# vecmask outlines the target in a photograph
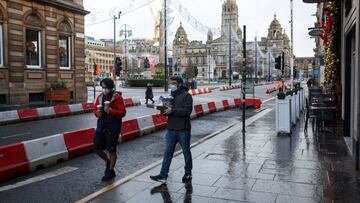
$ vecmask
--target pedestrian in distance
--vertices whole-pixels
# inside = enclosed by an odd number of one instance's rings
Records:
[[[279,93],[283,92],[283,81],[280,79],[277,85],[278,87]]]
[[[153,94],[152,85],[149,83],[148,82],[145,94],[146,102],[145,104],[148,104],[148,100],[151,100],[154,105],[155,101],[152,99],[154,98]]]
[[[94,137],[94,149],[97,154],[101,159],[105,161],[106,165],[104,175],[102,178],[102,181],[109,181],[115,177],[115,167],[117,159],[116,149],[118,142],[119,136],[121,131],[122,119],[126,114],[126,111],[124,103],[121,92],[115,91],[115,85],[113,79],[106,78],[101,81],[100,85],[102,86],[102,92],[96,99],[94,111],[95,115],[98,119],[97,120],[97,126],[96,131]],[[105,149],[107,152],[106,154]]]
[[[192,157],[190,149],[191,128],[191,124],[190,117],[193,107],[193,101],[192,96],[188,93],[188,89],[183,86],[183,81],[181,77],[171,77],[169,87],[171,91],[171,96],[174,98],[171,102],[171,106],[166,108],[162,111],[163,115],[168,116],[167,125],[167,132],[165,138],[165,150],[161,170],[159,175],[151,176],[150,177],[152,180],[164,183],[166,183],[169,171],[170,166],[173,156],[177,142],[181,146],[185,161],[185,173],[182,179],[183,182],[187,182],[191,181],[192,177]]]

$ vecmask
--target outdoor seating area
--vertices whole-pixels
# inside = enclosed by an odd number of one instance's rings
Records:
[[[324,131],[329,132],[334,132],[335,134],[336,128],[336,121],[337,117],[336,112],[337,108],[336,107],[336,97],[333,92],[329,92],[320,88],[309,88],[309,93],[306,99],[306,105],[305,126],[304,131],[307,131],[308,127],[308,123],[311,119],[312,125],[312,129],[315,133],[324,132]]]

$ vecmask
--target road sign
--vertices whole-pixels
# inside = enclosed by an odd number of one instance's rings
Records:
[[[248,94],[254,94],[255,86],[254,87],[254,82],[250,81],[248,81],[247,83],[246,81],[245,89],[245,93]]]

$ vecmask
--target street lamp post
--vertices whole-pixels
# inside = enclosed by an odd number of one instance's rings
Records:
[[[130,25],[126,24],[124,24],[124,26],[123,24],[120,32],[120,36],[124,36],[125,40],[125,56],[124,60],[125,58],[124,64],[125,78],[127,81],[128,75],[128,62],[127,57],[128,49],[127,51],[128,47],[128,40],[127,38],[131,36],[132,36],[132,30]]]
[[[290,0],[290,6],[291,18],[290,22],[291,26],[291,43],[290,64],[291,74],[290,72],[291,76],[291,87],[293,90],[294,74],[294,60],[293,55],[294,57],[293,49],[294,45],[293,47],[294,42],[293,35],[293,0]]]
[[[164,69],[165,67],[164,74],[164,91],[167,92],[168,92],[168,86],[167,81],[168,69],[167,52],[167,0],[164,0],[164,53]]]
[[[232,66],[231,61],[232,63],[231,56],[231,33],[232,29],[231,22],[231,16],[229,19],[229,86],[233,85],[232,84]]]
[[[121,10],[118,14],[118,16],[115,16],[114,14],[114,44],[113,48],[114,56],[114,69],[116,66],[116,20],[119,19],[120,19],[122,11],[121,13]]]

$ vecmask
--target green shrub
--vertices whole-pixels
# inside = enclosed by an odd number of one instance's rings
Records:
[[[293,96],[293,91],[289,90],[286,92],[286,96]]]
[[[163,87],[164,85],[164,80],[155,79],[151,80],[147,79],[130,79],[132,80],[128,80],[128,84],[132,87],[146,87],[148,83],[152,84],[155,87]]]
[[[286,97],[285,93],[281,92],[277,94],[277,98],[280,100],[286,99],[284,98]]]
[[[57,90],[67,89],[66,88],[66,86],[67,82],[63,80],[58,80],[56,81],[50,82],[50,89]]]

